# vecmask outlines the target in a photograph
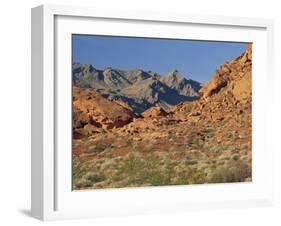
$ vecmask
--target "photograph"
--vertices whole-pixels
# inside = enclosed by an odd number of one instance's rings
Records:
[[[72,92],[72,134],[72,190],[81,190],[186,185],[224,183],[252,182],[252,43],[224,41],[159,38],[72,34],[72,60],[71,64]]]

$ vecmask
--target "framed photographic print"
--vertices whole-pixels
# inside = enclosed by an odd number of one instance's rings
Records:
[[[187,15],[146,12],[129,12],[72,7],[45,5],[32,9],[32,216],[44,220],[167,212],[199,209],[258,206],[270,205],[273,199],[272,188],[272,154],[266,139],[266,126],[267,108],[265,104],[268,95],[263,87],[270,87],[272,62],[272,21],[261,19]]]

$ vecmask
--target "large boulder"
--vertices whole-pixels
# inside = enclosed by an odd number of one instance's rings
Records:
[[[85,88],[73,87],[73,128],[85,128],[87,134],[91,134],[99,130],[95,128],[111,129],[115,127],[121,127],[131,122],[136,115],[130,110],[113,101],[111,101],[104,97],[97,91],[91,88]]]
[[[152,107],[142,113],[142,116],[145,118],[157,117],[162,116],[167,116],[168,114],[165,110],[160,107]]]

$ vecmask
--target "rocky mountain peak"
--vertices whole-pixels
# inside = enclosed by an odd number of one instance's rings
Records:
[[[73,74],[80,75],[80,76],[83,75],[90,73],[92,73],[96,71],[96,70],[91,64],[87,64],[73,63],[72,69],[73,73]]]
[[[110,67],[106,67],[104,70],[104,72],[111,72],[113,69]]]
[[[136,112],[140,113],[157,103],[167,110],[170,107],[182,101],[192,100],[198,96],[198,91],[200,87],[200,83],[193,81],[186,80],[177,69],[172,71],[167,74],[162,76],[152,71],[145,71],[141,69],[127,70],[120,70],[109,67],[102,69],[96,69],[90,65],[78,64],[73,64],[73,85],[84,88],[93,88],[100,91],[111,100],[122,102],[124,102],[124,106],[128,106]]]
[[[166,80],[168,83],[168,81],[173,82],[179,82],[183,80],[184,78],[181,74],[177,69],[174,69],[174,70],[163,76],[163,80]]]

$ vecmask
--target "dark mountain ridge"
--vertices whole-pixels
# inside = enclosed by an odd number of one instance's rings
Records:
[[[198,98],[201,85],[199,82],[189,79],[184,78],[176,69],[164,75],[161,75],[152,71],[145,71],[140,69],[130,70],[121,70],[108,67],[103,69],[98,69],[89,64],[73,63],[72,67],[73,81],[73,85],[83,88],[94,88],[109,99],[115,101],[123,102],[136,113],[140,113],[153,106],[158,106],[168,110],[181,102],[191,101]]]

